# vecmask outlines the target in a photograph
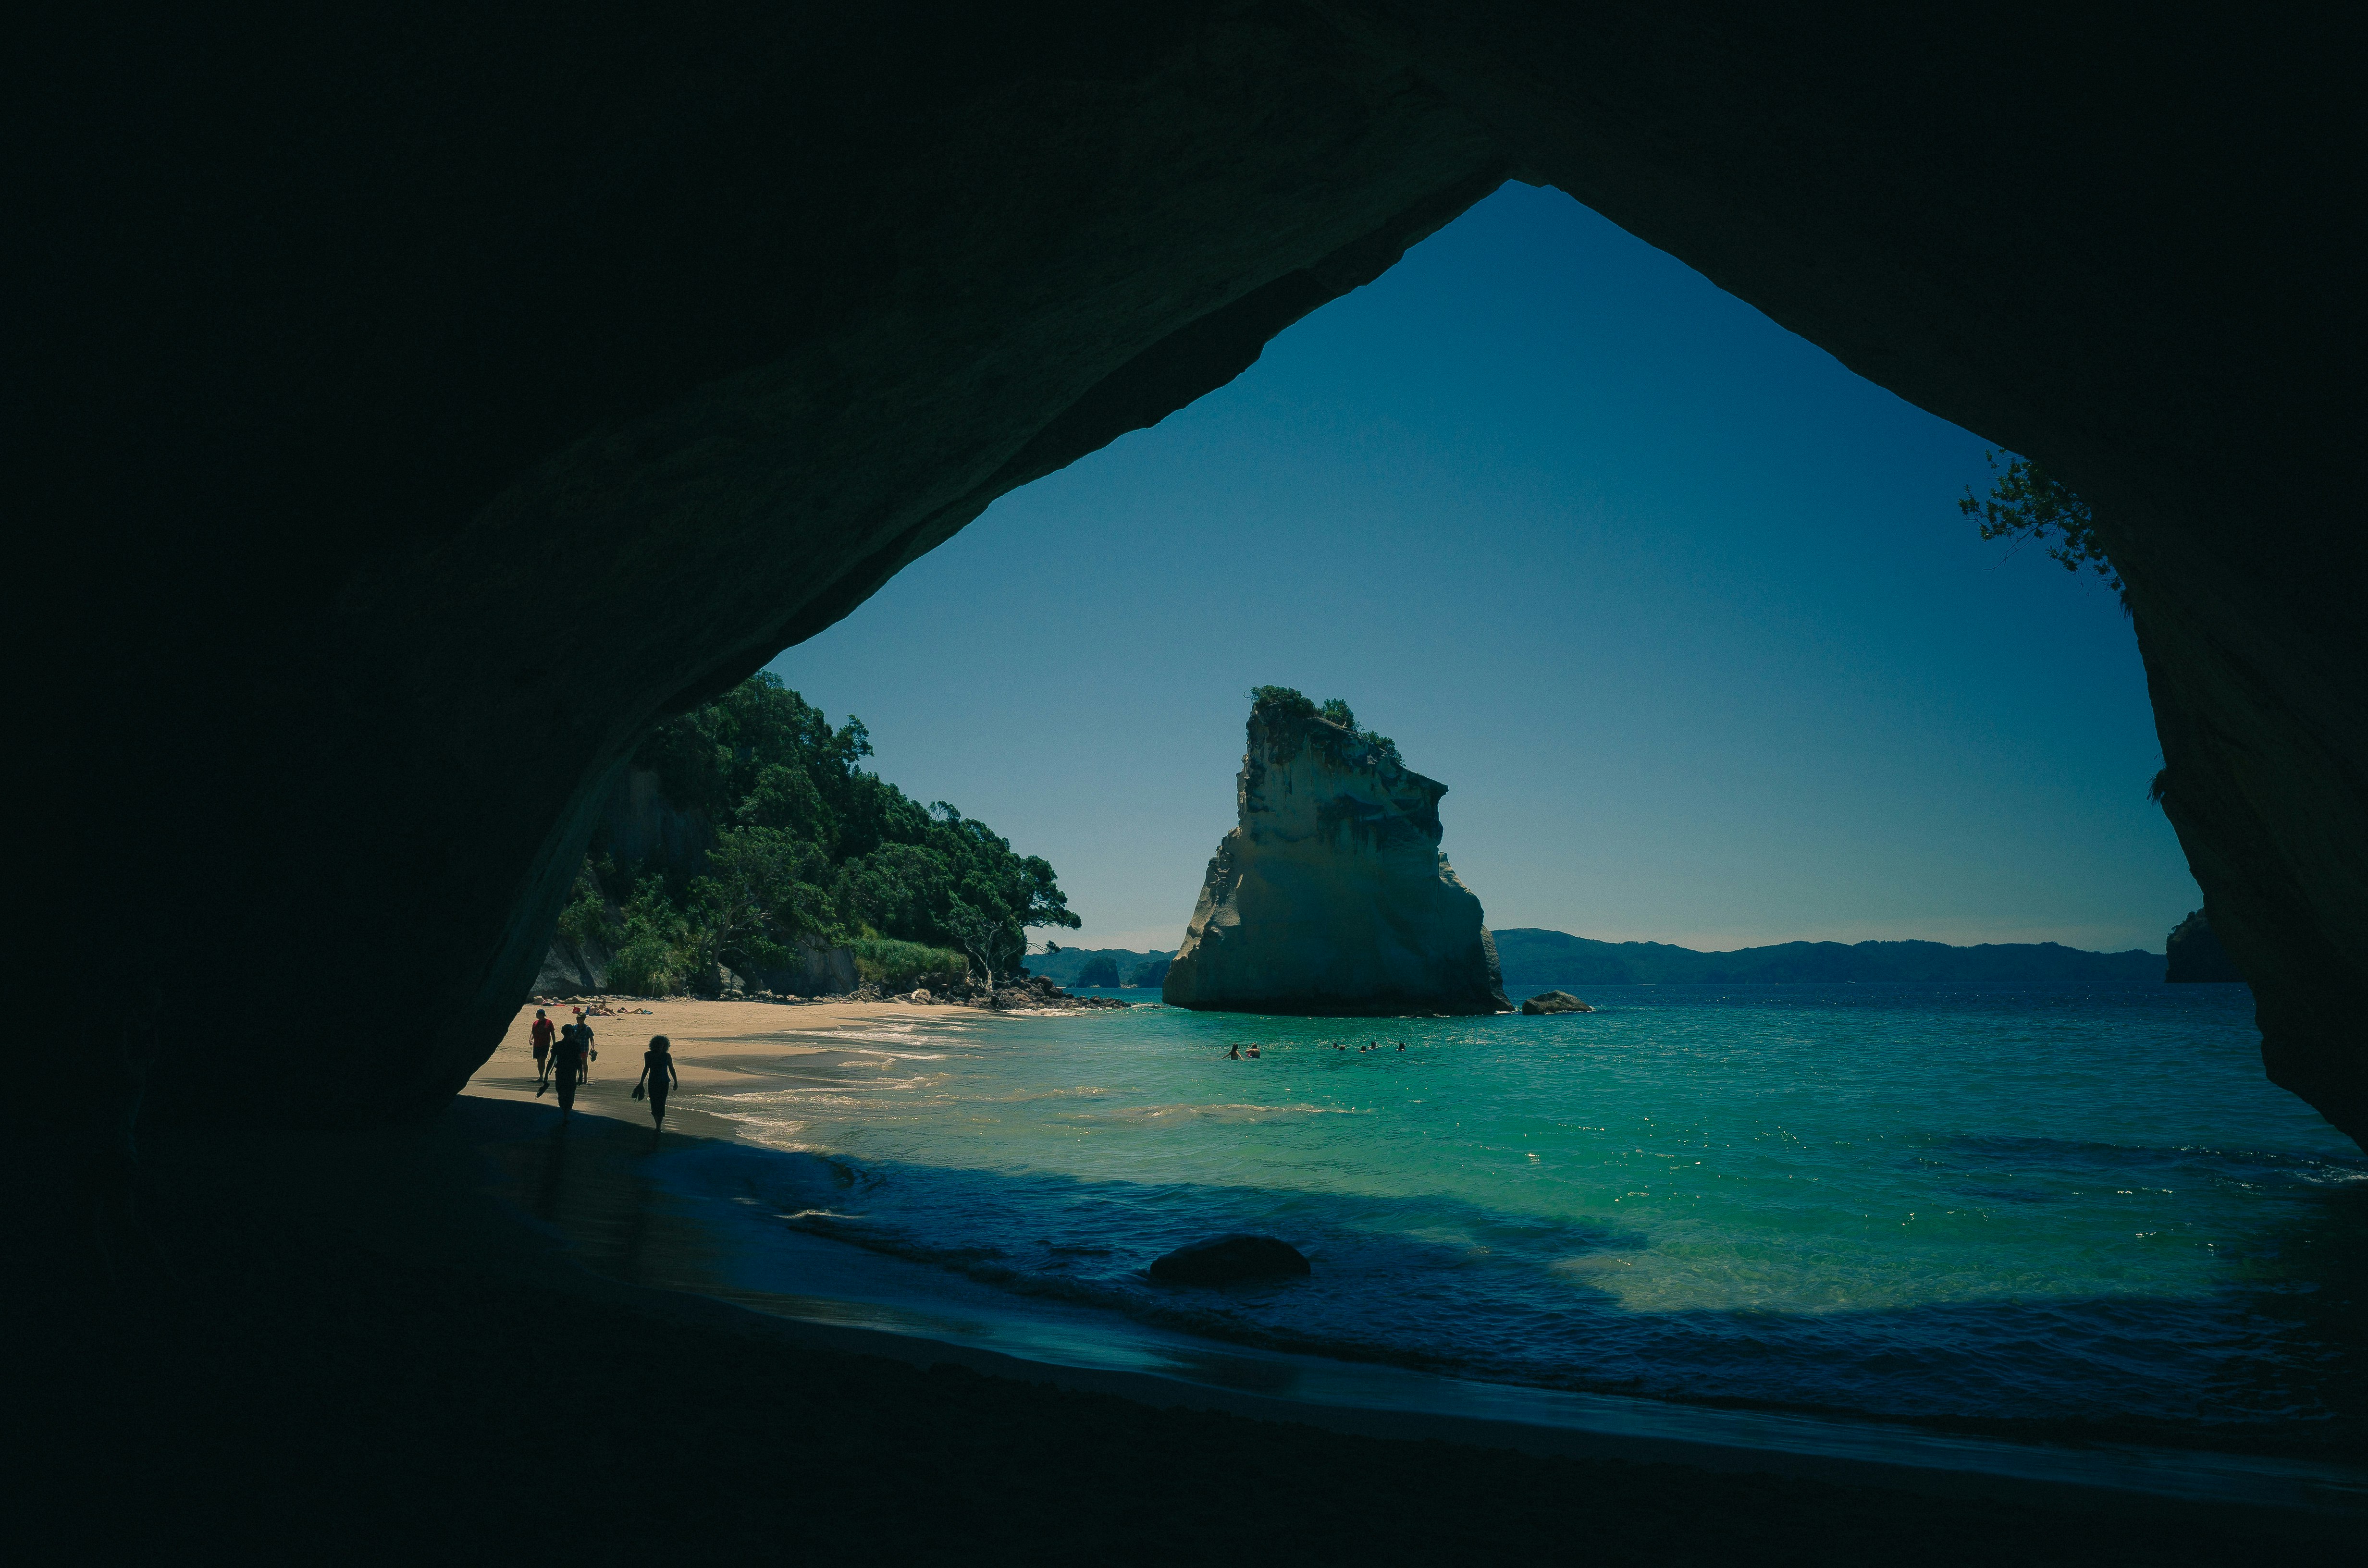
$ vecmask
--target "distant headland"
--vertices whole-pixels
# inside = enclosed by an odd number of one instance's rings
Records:
[[[1150,949],[1055,948],[1050,951],[1027,956],[1024,967],[1030,975],[1047,978],[1062,987],[1158,989],[1175,955],[1172,950]]]
[[[2055,943],[1954,946],[1931,941],[1792,942],[1715,953],[1660,942],[1607,942],[1540,928],[1509,928],[1494,932],[1506,983],[1514,989],[1557,984],[1705,984],[1773,983],[2018,982],[2129,986],[2159,984],[2165,981],[2165,955],[2139,949],[2105,953],[2068,948]]]

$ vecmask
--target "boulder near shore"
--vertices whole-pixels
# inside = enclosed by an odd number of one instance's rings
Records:
[[[1520,1011],[1525,1015],[1535,1016],[1571,1013],[1590,1013],[1595,1010],[1589,1004],[1568,993],[1557,990],[1550,990],[1529,998],[1520,1005]]]
[[[1259,1279],[1301,1277],[1312,1274],[1312,1266],[1297,1249],[1274,1237],[1247,1233],[1230,1233],[1166,1254],[1148,1266],[1151,1277],[1165,1283],[1190,1286],[1214,1286]]]

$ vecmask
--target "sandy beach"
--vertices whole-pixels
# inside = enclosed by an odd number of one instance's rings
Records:
[[[722,1091],[762,1085],[768,1075],[763,1069],[830,1050],[846,1032],[897,1021],[992,1021],[996,1015],[978,1009],[892,1002],[781,1004],[677,998],[607,1003],[612,1012],[589,1016],[598,1053],[588,1082],[579,1086],[575,1108],[580,1112],[649,1125],[648,1108],[631,1096],[651,1036],[667,1035],[681,1090]],[[539,1096],[529,1034],[538,1007],[529,1003],[513,1019],[499,1047],[471,1079],[464,1093],[481,1097],[534,1102]],[[731,1124],[675,1101],[668,1106],[667,1131],[707,1136],[731,1137]],[[575,1019],[575,1003],[542,1006],[556,1027]],[[556,1106],[548,1091],[540,1103]]]

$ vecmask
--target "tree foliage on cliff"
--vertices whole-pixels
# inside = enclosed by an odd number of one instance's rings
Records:
[[[623,904],[600,933],[618,943],[619,986],[652,994],[679,986],[685,970],[718,961],[744,970],[782,968],[802,943],[883,938],[937,949],[969,947],[996,961],[1024,950],[1026,927],[1078,926],[1047,861],[1016,854],[1006,840],[941,801],[925,808],[860,764],[872,753],[867,731],[857,718],[837,728],[772,674],[761,673],[709,703],[657,725],[635,754],[634,766],[653,770],[671,805],[713,824],[713,843],[695,866],[610,866]],[[597,920],[599,908],[579,897],[563,917],[563,928]]]
[[[2104,579],[2128,607],[2126,586],[2095,533],[2090,505],[2034,460],[2013,457],[2002,472],[1998,467],[1999,452],[1988,451],[1984,456],[1996,477],[1989,496],[1977,497],[1970,486],[1958,504],[1961,513],[1976,520],[1983,540],[2011,539],[2019,543],[2038,540],[2050,557],[2073,573],[2085,567]]]
[[[1254,708],[1265,708],[1274,714],[1283,718],[1321,719],[1349,733],[1372,748],[1388,762],[1404,765],[1395,740],[1372,731],[1360,729],[1348,701],[1334,697],[1318,705],[1295,688],[1272,685],[1254,687],[1250,694]]]

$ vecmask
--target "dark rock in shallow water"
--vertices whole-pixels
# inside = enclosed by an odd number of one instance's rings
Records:
[[[1154,1261],[1148,1269],[1153,1278],[1169,1284],[1210,1286],[1254,1279],[1306,1276],[1313,1272],[1307,1259],[1294,1248],[1276,1238],[1246,1233],[1233,1233],[1176,1250]]]
[[[1522,1014],[1532,1016],[1570,1013],[1590,1013],[1595,1010],[1590,1005],[1566,992],[1556,990],[1542,993],[1521,1003],[1520,1010]]]
[[[2199,908],[2192,913],[2169,933],[2166,947],[2166,983],[2243,982],[2244,978],[2212,929],[2206,912]]]

